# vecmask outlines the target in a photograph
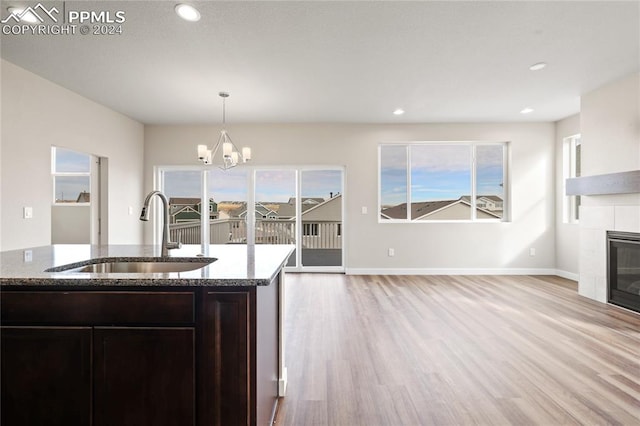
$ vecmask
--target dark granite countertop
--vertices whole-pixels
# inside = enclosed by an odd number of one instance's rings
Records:
[[[203,258],[215,258],[215,261],[202,268],[190,271],[165,273],[99,273],[77,272],[45,272],[45,270],[71,264],[78,266],[89,264],[96,258],[106,258],[110,261],[127,260],[143,260],[149,258],[159,257],[160,251],[158,246],[142,245],[109,245],[105,246],[85,245],[55,245],[0,252],[0,286],[106,286],[245,286],[268,285],[284,265],[295,248],[291,245],[234,245],[210,245],[204,254],[201,245],[185,245],[180,249],[170,251],[170,260],[181,262],[199,261]]]

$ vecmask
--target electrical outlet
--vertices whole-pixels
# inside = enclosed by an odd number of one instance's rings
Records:
[[[536,256],[536,249],[534,248],[530,248],[530,256]]]
[[[394,248],[389,248],[388,251],[388,256],[391,257],[395,256],[395,252]]]
[[[128,208],[128,213],[129,215],[133,215],[133,208],[134,207],[130,206]]]
[[[368,208],[366,206],[362,206],[361,210],[361,214],[368,214]]]
[[[23,254],[24,263],[25,262],[32,262],[33,258],[32,257],[32,250],[25,250]]]

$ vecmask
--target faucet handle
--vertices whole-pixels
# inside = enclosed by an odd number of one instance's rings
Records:
[[[170,249],[179,249],[182,247],[181,238],[181,232],[178,231],[177,236],[177,241],[175,242],[168,242],[167,244],[167,248]]]
[[[167,245],[167,249],[171,250],[172,249],[178,249],[182,247],[182,243],[179,241],[177,242],[168,242]]]

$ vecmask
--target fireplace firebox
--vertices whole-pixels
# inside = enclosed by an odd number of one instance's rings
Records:
[[[607,264],[608,286],[608,302],[639,312],[640,312],[640,234],[627,232],[608,231],[607,236],[608,260]]]

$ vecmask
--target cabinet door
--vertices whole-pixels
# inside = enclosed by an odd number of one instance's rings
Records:
[[[2,327],[1,332],[2,357],[1,362],[1,424],[6,425],[62,425],[91,425],[91,328],[85,327]]]
[[[94,402],[95,406],[94,421],[95,426],[131,425],[140,426],[148,425],[157,426],[193,425],[195,421],[195,362],[194,357],[195,337],[194,328],[109,328],[95,327],[94,332]]]
[[[255,424],[255,417],[251,413],[252,401],[250,401],[250,349],[249,292],[204,292],[204,302],[201,329],[203,334],[200,370],[200,382],[199,403],[200,425],[219,425],[217,426]]]

